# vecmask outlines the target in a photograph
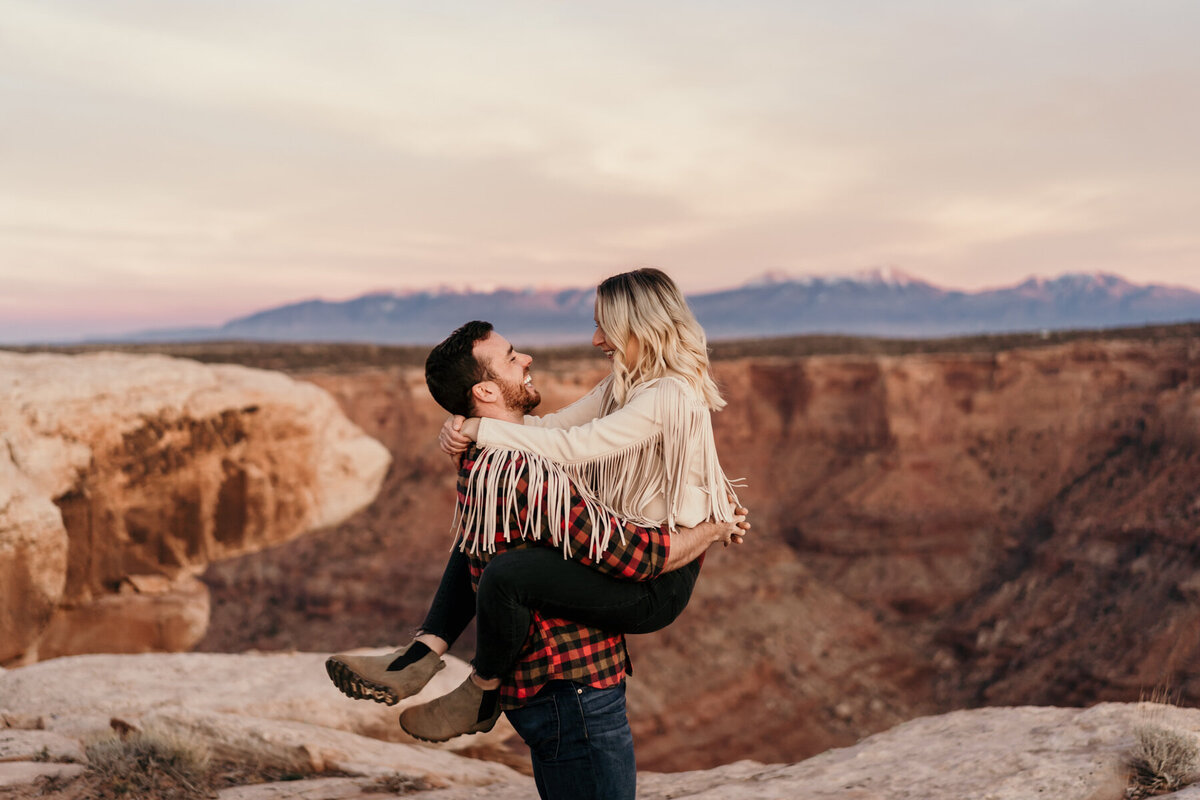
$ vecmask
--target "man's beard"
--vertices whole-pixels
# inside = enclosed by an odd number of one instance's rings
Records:
[[[524,382],[516,384],[501,380],[497,380],[502,392],[506,407],[510,410],[519,411],[524,414],[532,412],[541,402],[540,392],[527,390]]]

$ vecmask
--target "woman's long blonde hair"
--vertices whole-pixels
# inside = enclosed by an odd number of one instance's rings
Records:
[[[612,394],[618,405],[624,405],[631,389],[638,384],[673,373],[685,379],[703,399],[711,411],[718,411],[726,404],[710,374],[710,367],[705,334],[676,284],[663,271],[653,268],[643,268],[606,278],[598,287],[595,306],[596,320],[607,341],[614,349]],[[639,351],[636,363],[630,364],[626,356],[630,334],[638,339]]]

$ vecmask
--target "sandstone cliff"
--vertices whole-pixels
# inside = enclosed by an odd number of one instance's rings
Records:
[[[1132,700],[1161,682],[1184,689],[1184,701],[1200,702],[1194,651],[1199,643],[1196,485],[1200,476],[1200,345],[1193,330],[1163,331],[1160,339],[1093,338],[1045,347],[897,355],[779,357],[766,354],[720,361],[715,368],[731,404],[715,418],[719,445],[728,473],[746,477],[755,530],[747,546],[711,554],[690,609],[669,631],[635,640],[631,712],[644,764],[660,770],[711,766],[739,758],[790,762],[931,712],[989,703],[1087,703],[1103,699]],[[203,649],[296,648],[321,650],[399,642],[419,622],[446,556],[454,475],[433,441],[443,415],[426,395],[418,368],[374,368],[305,371],[302,376],[330,390],[351,418],[390,449],[396,463],[376,503],[337,531],[307,537],[278,550],[215,566],[204,577],[215,593],[214,622]],[[581,394],[603,374],[602,361],[560,362],[534,373],[550,410]]]
[[[204,634],[208,619],[208,589],[194,577],[210,562],[263,549],[310,530],[338,524],[374,499],[389,464],[389,453],[346,419],[329,395],[307,382],[237,366],[209,366],[160,356],[15,354],[0,352],[0,663],[85,652],[128,652],[189,649]]]

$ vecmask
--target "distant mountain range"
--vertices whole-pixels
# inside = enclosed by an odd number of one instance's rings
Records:
[[[1112,274],[1066,274],[1052,279],[1032,278],[1012,287],[972,292],[945,289],[896,270],[873,270],[852,275],[792,277],[771,272],[738,288],[689,296],[689,301],[710,339],[754,338],[809,333],[824,333],[911,338],[1039,330],[1119,327],[1200,320],[1200,291],[1159,285],[1137,285]],[[482,292],[446,290],[372,293],[344,302],[310,300],[265,310],[216,327],[152,330],[118,338],[121,342],[232,340],[350,342],[389,344],[425,344],[437,342],[456,326],[470,319],[487,319],[511,340],[525,344],[557,344],[587,341],[592,329],[594,288],[561,290],[510,289]]]

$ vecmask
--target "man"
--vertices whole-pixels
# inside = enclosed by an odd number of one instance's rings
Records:
[[[534,611],[528,634],[512,673],[491,672],[483,665],[483,653],[475,660],[477,671],[450,694],[402,713],[401,725],[416,737],[438,741],[460,733],[489,730],[502,709],[529,746],[539,792],[543,798],[633,798],[636,778],[632,739],[625,710],[624,677],[630,671],[624,636]],[[630,579],[649,580],[693,561],[714,541],[729,541],[737,529],[729,524],[705,523],[692,529],[645,528],[617,519],[568,484],[569,508],[567,531],[558,531],[549,514],[548,481],[530,480],[529,454],[471,449],[462,457],[459,473],[459,519],[463,524],[447,576],[465,548],[472,586],[478,588],[486,564],[504,551],[550,546],[601,572]],[[475,322],[463,326],[432,351],[426,366],[427,383],[435,399],[450,413],[487,417],[519,423],[541,400],[529,374],[530,357],[517,351],[487,323]],[[413,692],[398,686],[409,674],[421,673],[420,686],[441,666],[437,657],[465,625],[463,618],[474,609],[451,610],[452,622],[426,622],[422,631],[437,630],[432,648],[417,640],[404,651],[380,657],[334,656],[330,675],[348,695],[378,699],[374,691]],[[617,526],[619,535],[600,537],[597,525]],[[481,625],[489,608],[481,593]],[[358,695],[347,689],[350,684],[368,691]],[[603,537],[608,547],[596,546]]]

